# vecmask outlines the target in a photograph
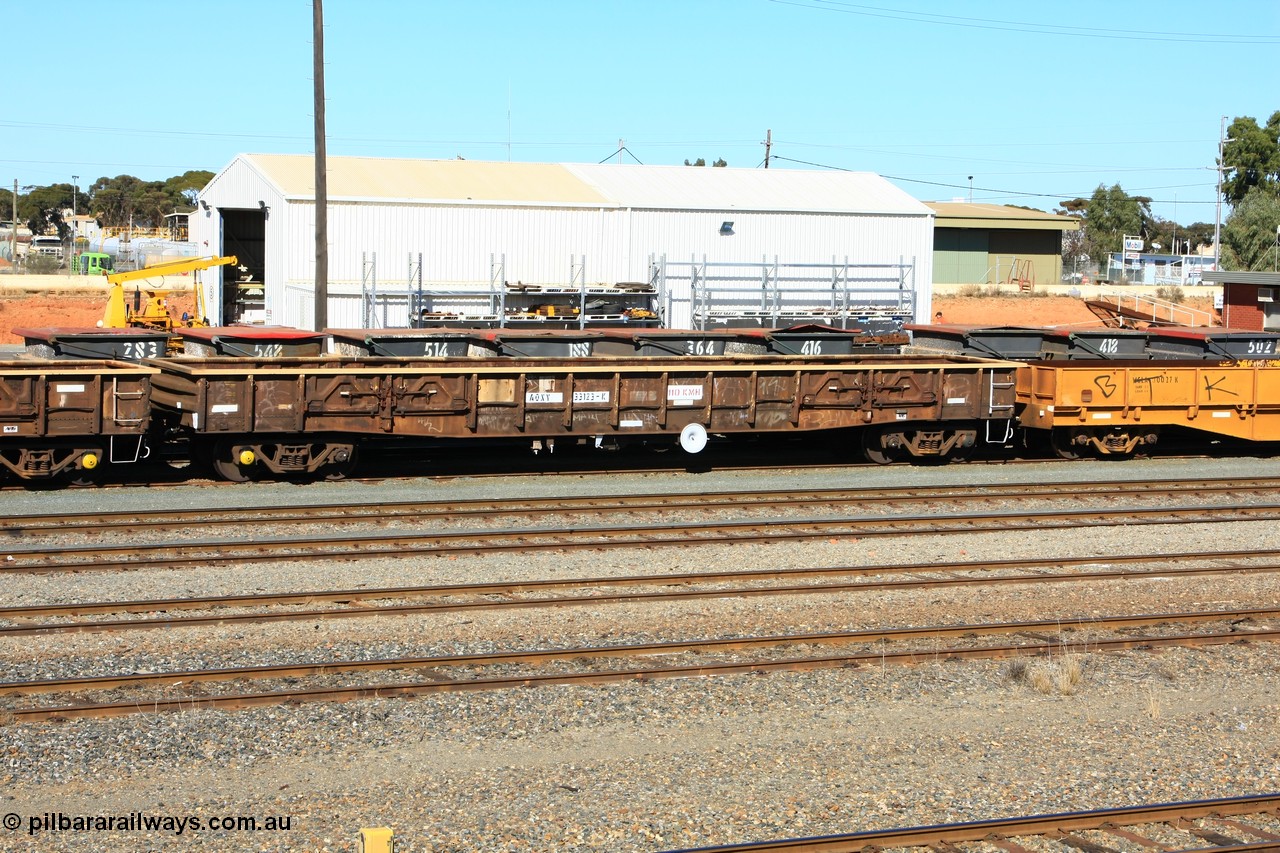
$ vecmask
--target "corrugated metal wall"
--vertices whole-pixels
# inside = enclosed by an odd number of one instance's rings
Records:
[[[190,239],[198,245],[201,254],[224,254],[227,250],[223,243],[221,210],[242,210],[264,214],[266,244],[264,281],[268,322],[283,323],[279,316],[283,295],[286,250],[295,253],[301,249],[286,236],[286,222],[288,217],[283,198],[274,185],[238,157],[203,189],[198,198],[210,207],[206,211],[201,204],[189,219]],[[221,295],[210,294],[211,298],[206,301],[210,321],[216,325],[228,321],[222,315]],[[314,248],[314,229],[305,246]],[[229,281],[236,277],[234,270],[224,273]],[[269,215],[261,210],[263,203],[270,211]]]
[[[409,285],[410,259],[422,254],[424,287],[439,290],[489,290],[491,255],[505,256],[505,279],[510,282],[568,285],[573,265],[585,256],[585,282],[609,284],[647,280],[650,257],[665,255],[672,261],[702,260],[758,264],[764,260],[786,263],[828,263],[848,257],[852,264],[915,262],[917,321],[925,321],[931,300],[932,262],[932,215],[659,210],[367,202],[331,203],[329,214],[331,326],[363,326],[361,302],[362,260],[376,254],[378,291],[404,290]],[[279,198],[251,168],[237,160],[201,194],[214,206],[256,208],[260,198],[272,208],[266,222],[267,250],[266,300],[270,322],[309,328],[312,322],[311,308],[296,294],[314,287],[314,202]],[[193,235],[216,242],[214,230],[195,231]],[[723,222],[734,222],[732,235],[721,235]]]

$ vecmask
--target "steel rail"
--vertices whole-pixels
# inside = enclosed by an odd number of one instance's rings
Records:
[[[364,698],[407,697],[439,692],[504,689],[547,685],[596,684],[719,675],[813,670],[845,667],[903,665],[943,659],[993,659],[1063,653],[1063,642],[1056,640],[1034,644],[863,653],[786,659],[703,663],[677,666],[454,680],[320,688],[69,705],[12,708],[7,711],[16,722],[203,709],[232,709],[309,701],[348,701]],[[375,669],[414,669],[432,666],[501,664],[582,658],[672,654],[693,648],[688,642],[605,648],[590,656],[590,649],[515,652],[489,656],[462,656],[397,660],[386,662],[349,662],[310,665],[316,675]],[[69,683],[81,683],[74,691],[178,682],[286,677],[307,674],[308,664],[288,667],[254,667],[235,670],[208,670],[179,673],[75,679],[62,683],[52,681],[0,684],[2,692],[16,692],[15,687],[30,685],[24,692],[70,692]],[[1089,641],[1082,647],[1091,652],[1230,644],[1245,641],[1279,642],[1279,629],[1165,636],[1142,636]],[[740,638],[710,642],[719,650],[777,643],[777,638]],[[820,637],[839,638],[837,634],[786,638],[796,644],[818,643]],[[889,638],[921,629],[897,629],[875,632]],[[1056,620],[1024,624],[1061,629],[1062,623]],[[962,632],[962,625],[943,629],[954,634]],[[992,626],[964,626],[971,635],[976,627],[988,629]]]
[[[412,604],[221,614],[198,616],[28,624],[0,627],[0,637],[83,633],[403,615],[425,615],[462,611],[518,609],[719,598],[870,592],[905,589],[1117,581],[1280,572],[1280,563],[1253,565],[1238,564],[1157,569],[1018,574],[835,583],[723,587],[669,592],[609,593],[502,600],[479,599]],[[515,594],[535,590],[665,585],[840,575],[857,576],[975,571],[990,572],[1014,566],[1082,565],[1122,562],[1176,562],[1180,560],[1276,556],[1280,551],[1261,552],[1219,552],[1210,554],[1129,556],[1118,558],[1075,558],[1059,561],[1037,560],[886,566],[770,570],[525,582],[506,584],[477,584],[212,597],[0,607],[0,620],[28,620],[43,617],[127,612],[134,613],[298,605],[327,601],[337,604],[363,600]]]
[[[449,501],[400,501],[369,505],[325,504],[148,511],[141,517],[137,511],[112,511],[89,513],[47,513],[11,516],[0,529],[11,535],[48,533],[101,532],[121,527],[130,531],[188,529],[193,523],[203,526],[242,526],[267,520],[306,523],[354,523],[409,518],[416,521],[534,515],[549,512],[600,513],[722,509],[747,509],[856,503],[860,505],[930,501],[972,501],[1010,499],[1063,499],[1075,497],[1167,496],[1189,494],[1259,492],[1280,489],[1280,477],[1257,478],[1204,478],[1155,483],[1127,481],[1080,482],[1067,481],[1029,484],[986,484],[974,486],[946,486],[851,488],[660,494]]]
[[[678,849],[670,853],[854,853],[924,846],[936,850],[955,850],[951,845],[984,842],[1007,850],[1028,849],[1011,842],[1020,837],[1041,836],[1040,841],[1058,842],[1066,849],[1088,851],[1110,849],[1070,834],[1095,830],[1149,849],[1171,850],[1175,848],[1142,836],[1133,827],[1163,823],[1189,835],[1196,851],[1237,851],[1276,850],[1280,835],[1261,827],[1250,826],[1229,818],[1264,816],[1273,821],[1280,808],[1280,794],[1273,794],[1137,806],[859,832],[836,835]],[[1254,836],[1257,842],[1230,837],[1216,830],[1187,825],[1205,819],[1219,819],[1235,832]]]
[[[45,680],[0,682],[0,694],[25,694],[113,689],[184,682],[297,677],[379,670],[542,663],[588,658],[661,656],[694,652],[709,653],[802,645],[843,645],[1005,634],[1025,634],[1041,638],[1046,631],[1057,634],[1067,627],[1116,630],[1174,623],[1233,622],[1280,616],[1280,608],[1251,608],[1247,609],[1123,615],[1082,619],[1057,619],[915,627],[866,629],[857,631],[734,637],[696,640],[682,640],[607,646],[525,650],[487,653],[347,661],[334,661],[95,676]],[[1280,629],[1231,632],[1233,639],[1280,635]],[[1087,640],[1085,646],[1094,646],[1103,641]],[[930,655],[917,650],[905,654]]]
[[[1042,530],[1068,528],[1280,520],[1280,503],[1248,506],[1086,509],[907,516],[793,518],[638,526],[621,525],[428,532],[380,532],[349,536],[313,536],[251,541],[237,540],[187,541],[139,544],[65,546],[51,551],[40,548],[10,548],[0,573],[108,570],[185,567],[196,561],[201,565],[313,559],[345,559],[492,552],[712,545],[798,541],[842,535],[863,538],[903,535],[924,529],[931,535]]]

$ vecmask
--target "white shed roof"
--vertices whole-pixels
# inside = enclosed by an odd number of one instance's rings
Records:
[[[602,164],[566,164],[567,169],[621,206],[644,209],[690,209],[764,211],[866,213],[931,216],[932,210],[875,173],[828,171]]]
[[[933,211],[875,173],[855,172],[604,164],[552,164],[474,161],[328,157],[328,193],[331,200],[474,203],[606,207],[648,209],[816,212],[933,216]],[[240,161],[278,189],[284,197],[310,199],[315,195],[313,158],[309,155],[241,154],[209,184],[211,188]]]

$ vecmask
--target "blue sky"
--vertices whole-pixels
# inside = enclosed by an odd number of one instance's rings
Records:
[[[772,130],[772,169],[833,168],[878,172],[922,201],[969,197],[979,202],[1021,204],[1052,210],[1061,199],[1090,194],[1100,182],[1154,198],[1156,214],[1185,223],[1214,221],[1215,161],[1221,117],[1254,116],[1262,123],[1280,104],[1280,0],[1031,3],[788,0],[324,0],[329,155],[564,162],[603,162],[625,141],[624,161],[674,165],[701,157],[753,169],[763,164],[765,132]],[[311,9],[310,0],[216,0],[209,2],[63,0],[56,14],[36,2],[6,4],[6,52],[13,95],[0,123],[0,181],[28,186],[127,174],[159,180],[192,169],[220,170],[239,152],[306,153],[313,151]]]

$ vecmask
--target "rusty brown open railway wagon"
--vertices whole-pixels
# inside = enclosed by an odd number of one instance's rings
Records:
[[[31,480],[62,478],[72,481],[87,480],[105,463],[135,462],[147,454],[146,439],[151,426],[150,382],[158,369],[112,360],[17,360],[0,362],[0,472]]]
[[[1061,342],[1042,336],[1029,343],[1002,333],[981,345],[1016,349],[1026,361],[980,358],[957,353],[792,355],[763,352],[697,356],[661,354],[722,340],[662,330],[656,354],[624,357],[593,351],[590,357],[490,355],[439,358],[357,355],[286,357],[183,356],[142,361],[18,359],[0,363],[0,473],[30,480],[88,481],[108,462],[133,462],[154,454],[208,462],[221,477],[242,481],[266,473],[341,477],[354,465],[361,443],[376,437],[476,445],[484,441],[525,442],[535,448],[563,441],[598,444],[669,443],[697,453],[712,435],[846,431],[836,438],[880,463],[902,458],[954,459],[979,444],[1015,447],[1015,433],[1029,445],[1048,444],[1061,455],[1125,455],[1150,446],[1169,428],[1260,442],[1280,441],[1280,361],[1244,358],[1269,342],[1217,333],[1211,346],[1189,337],[1200,357],[1111,360],[1097,355],[1125,350],[1102,341],[1088,341],[1089,359],[1043,355]],[[520,349],[536,344],[550,352],[575,352],[582,339],[553,337],[519,341]],[[94,341],[38,335],[33,346],[79,352]],[[812,349],[816,331],[788,345]],[[112,336],[95,345],[117,347],[122,343]]]
[[[154,380],[153,403],[159,419],[191,435],[194,456],[207,458],[222,477],[245,480],[258,471],[342,475],[352,463],[361,437],[382,436],[445,439],[597,440],[601,442],[665,439],[695,453],[703,448],[710,434],[818,431],[860,427],[859,438],[871,458],[886,462],[898,455],[946,457],[960,454],[994,433],[1007,440],[1015,412],[1016,363],[951,356],[905,359],[896,355],[849,358],[764,357],[588,359],[479,359],[453,360],[327,357],[286,359],[187,358],[149,361],[161,371]]]

